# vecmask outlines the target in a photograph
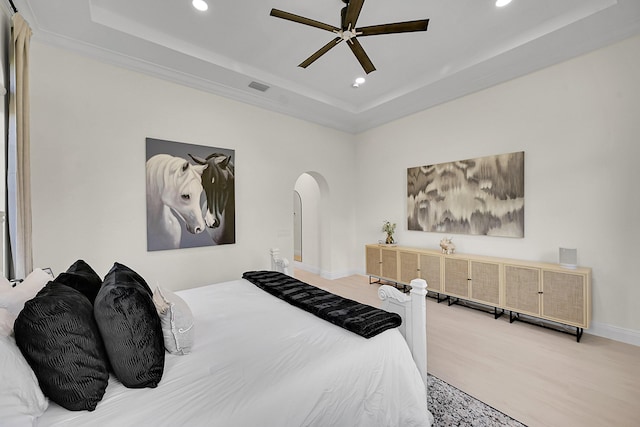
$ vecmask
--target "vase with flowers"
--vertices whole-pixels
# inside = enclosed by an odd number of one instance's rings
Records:
[[[396,223],[391,223],[390,221],[386,220],[384,221],[383,222],[382,231],[386,233],[386,238],[385,243],[388,244],[394,244],[395,242],[393,235],[395,231],[396,225]]]

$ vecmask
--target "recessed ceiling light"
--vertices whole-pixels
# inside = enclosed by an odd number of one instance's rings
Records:
[[[497,0],[495,4],[498,7],[503,7],[509,4],[512,0]]]
[[[352,87],[357,88],[366,81],[364,77],[357,77],[352,85]]]
[[[193,0],[192,3],[193,7],[200,11],[204,11],[208,10],[208,4],[203,0]]]

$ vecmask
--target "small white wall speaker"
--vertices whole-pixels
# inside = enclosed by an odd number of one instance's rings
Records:
[[[571,248],[562,248],[562,246],[559,250],[559,261],[560,265],[566,268],[577,268],[577,249]]]

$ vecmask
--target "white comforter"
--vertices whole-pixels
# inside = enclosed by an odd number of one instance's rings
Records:
[[[103,399],[94,412],[71,412],[53,403],[37,422],[37,426],[209,426],[232,427],[334,426],[338,427],[411,426],[428,426],[425,388],[404,339],[396,328],[370,339],[366,339],[331,324],[271,296],[245,280],[238,280],[184,291],[178,293],[190,306],[196,319],[194,346],[191,354],[183,356],[167,355],[163,379],[156,389],[127,389],[112,376]]]

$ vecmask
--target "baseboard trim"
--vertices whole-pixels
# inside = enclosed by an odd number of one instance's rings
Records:
[[[320,275],[320,271],[319,268],[302,263],[303,262],[294,261],[293,266],[294,264],[294,268],[306,271],[313,274]]]
[[[353,273],[348,271],[344,272],[328,272],[324,271],[320,273],[320,276],[326,279],[331,280],[335,280],[341,278],[350,276],[356,273]]]
[[[586,333],[602,337],[625,343],[637,346],[640,346],[640,331],[615,326],[597,322],[592,322],[589,329],[584,331]]]
[[[333,272],[321,270],[318,267],[314,266],[307,265],[301,262],[295,261],[293,262],[294,268],[302,270],[319,276],[325,279],[334,280],[356,274],[360,274],[357,272],[346,271],[340,272]]]

